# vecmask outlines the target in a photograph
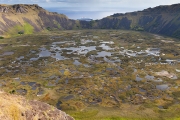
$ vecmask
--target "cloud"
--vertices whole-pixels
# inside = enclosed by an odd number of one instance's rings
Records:
[[[179,3],[179,0],[147,0],[149,1],[145,0],[23,0],[24,3],[33,3],[31,4],[35,3],[44,4],[48,3],[48,5],[51,1],[52,4],[56,4],[60,6],[65,4],[68,5],[66,4],[73,5],[83,5],[91,7],[94,7],[91,5],[100,6],[107,6],[111,7],[115,6],[114,7],[118,6],[120,7],[127,6],[131,7],[146,6],[150,6],[165,5],[177,3]],[[10,2],[16,4],[14,3],[19,3],[23,1],[21,0],[0,0],[1,3],[5,3]]]
[[[92,8],[97,7],[120,7],[137,8],[141,8],[154,7],[160,5],[167,5],[174,4],[179,2],[179,0],[148,0],[150,1],[144,0],[50,0],[53,5],[61,7],[62,6],[70,6],[75,7],[73,6],[83,7],[87,7],[89,8],[94,7]],[[39,0],[39,2],[43,2],[43,0]]]
[[[57,7],[61,8],[65,7],[69,7],[70,10],[74,10],[79,11],[77,10],[92,11],[104,11],[102,10],[110,11],[108,10],[116,12],[121,9],[121,10],[123,9],[129,12],[132,10],[141,10],[150,7],[154,7],[160,5],[167,5],[174,4],[179,2],[179,0],[148,0],[150,1],[144,0],[22,0],[0,0],[1,3],[4,4],[15,4],[22,3],[22,2],[26,4],[26,3],[31,4],[38,4],[42,7]],[[121,12],[120,10],[119,12]]]

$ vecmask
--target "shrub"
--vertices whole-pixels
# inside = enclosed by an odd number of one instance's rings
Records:
[[[51,31],[53,30],[49,27],[45,28],[49,31]]]
[[[13,94],[17,91],[13,90],[8,93]]]
[[[24,31],[19,31],[18,34],[22,35],[23,33],[24,35]]]
[[[0,39],[4,39],[4,37],[0,36]]]

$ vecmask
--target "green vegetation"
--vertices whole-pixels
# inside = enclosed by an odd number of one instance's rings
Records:
[[[84,111],[80,112],[82,111],[78,112],[72,112],[72,115],[70,111],[69,114],[70,114],[77,120],[84,120],[93,119],[91,118],[95,116],[99,113],[98,112],[97,110],[93,110],[89,111]]]
[[[139,26],[136,26],[132,28],[132,30],[139,31],[144,31],[144,28]]]
[[[179,119],[179,112],[180,106],[176,103],[180,102],[179,95],[180,97],[180,74],[178,71],[180,67],[180,63],[177,61],[180,57],[180,41],[177,39],[151,34],[145,32],[118,30],[80,30],[58,31],[53,30],[39,34],[18,36],[7,39],[2,39],[0,45],[0,69],[0,88],[12,94],[19,94],[24,96],[28,99],[34,99],[42,101],[52,105],[66,112],[78,120],[92,120],[137,120],[158,120],[165,119],[169,120]],[[159,55],[154,55],[152,51],[160,51]],[[172,63],[168,63],[168,60],[172,60]]]
[[[57,25],[58,29],[62,29],[61,25],[56,21],[54,21],[54,24]]]
[[[4,37],[0,36],[0,39],[4,39]]]
[[[17,25],[12,28],[10,28],[6,34],[6,35],[11,36],[17,36],[19,33],[19,35],[26,34],[32,34],[34,31],[34,27],[30,25],[30,24],[26,22],[27,23],[25,23],[22,25]]]
[[[22,35],[23,33],[24,35],[24,31],[19,31],[18,34]]]
[[[53,30],[49,27],[45,28],[49,31],[51,31]]]

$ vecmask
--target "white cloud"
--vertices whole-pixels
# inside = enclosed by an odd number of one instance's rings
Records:
[[[52,2],[50,0],[46,0],[46,2]]]
[[[129,12],[146,9],[146,8],[153,7],[161,5],[168,5],[175,4],[180,2],[180,0],[23,0],[23,3],[34,4],[39,4],[41,7],[50,8],[54,7],[61,8],[62,11],[66,9],[69,11],[101,11],[107,14],[112,13],[120,13]],[[22,3],[22,0],[0,0],[0,3],[3,4],[15,4]]]
[[[23,0],[24,3],[39,3],[40,5],[43,4],[49,4],[50,1],[53,5],[60,6],[66,5],[73,6],[78,6],[83,7],[81,6],[98,7],[129,7],[147,7],[147,6],[151,7],[161,5],[168,5],[178,3],[180,2],[179,0],[148,0],[150,1],[144,0]],[[1,3],[6,3],[10,2],[16,4],[16,3],[20,3],[23,1],[19,0],[0,0]]]

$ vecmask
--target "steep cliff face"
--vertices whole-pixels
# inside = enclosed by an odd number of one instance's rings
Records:
[[[66,17],[65,15],[61,14],[54,13],[50,13],[42,11],[41,10],[38,14],[38,15],[40,18],[43,24],[43,26],[47,28],[47,27],[52,28],[63,30],[63,29],[70,30],[68,29],[73,29],[73,27],[75,24],[75,20],[71,20]]]
[[[27,100],[23,97],[15,95],[11,95],[0,91],[0,120],[73,120],[75,119],[65,113],[45,103],[44,103],[37,101],[29,101]]]
[[[96,25],[92,26],[92,28],[114,29],[129,29],[134,30],[145,31],[158,34],[162,34],[175,37],[179,37],[180,39],[180,4],[173,4],[175,5],[167,6],[160,6],[153,8],[149,8],[142,11],[140,11],[128,13],[123,14],[119,13],[109,16],[98,21]]]
[[[59,30],[66,29],[72,29],[75,23],[75,21],[71,20],[68,19],[65,15],[49,12],[42,8],[37,5],[30,5],[19,4],[15,5],[0,5],[0,35],[15,35],[19,33],[31,34],[32,33],[36,32],[41,31],[48,28],[51,29],[61,29]]]
[[[168,6],[160,6],[153,8],[149,8],[142,11],[133,12],[129,13],[124,13],[126,14],[119,13],[106,17],[100,20],[90,21],[90,22],[74,20],[69,19],[65,16],[66,15],[49,12],[42,8],[37,5],[30,5],[19,4],[15,5],[0,5],[0,36],[3,35],[12,35],[20,33],[30,34],[36,32],[44,30],[51,30],[56,29],[60,30],[75,29],[123,29],[132,30],[145,31],[153,33],[176,37],[180,38],[180,4],[176,4]]]

